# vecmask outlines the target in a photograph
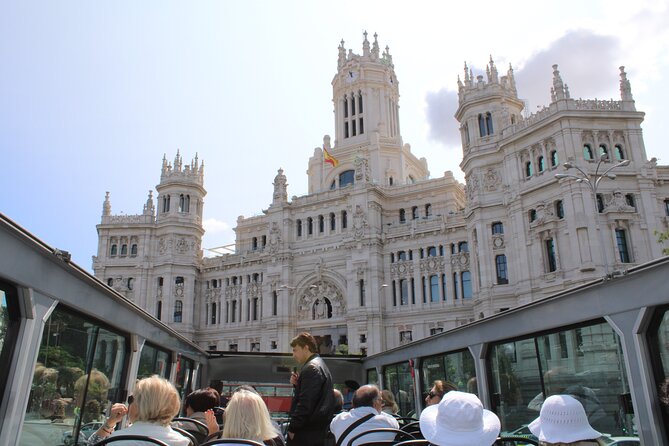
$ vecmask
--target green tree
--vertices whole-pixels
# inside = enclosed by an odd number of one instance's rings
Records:
[[[654,234],[656,235],[658,242],[659,243],[663,245],[665,241],[669,241],[669,229],[666,229],[668,230],[662,232],[655,230]],[[669,255],[669,247],[663,247],[662,251],[663,255]]]

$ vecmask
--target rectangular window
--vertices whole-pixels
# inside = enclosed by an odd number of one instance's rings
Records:
[[[252,320],[257,321],[258,319],[259,311],[258,303],[259,305],[259,299],[256,297],[254,297],[253,300],[252,319]]]
[[[628,249],[628,246],[626,238],[626,233],[625,229],[617,229],[615,230],[617,246],[619,254],[619,258],[621,263],[630,263],[630,257]]]
[[[351,128],[351,134],[352,136],[356,136],[357,132],[356,131],[356,121],[354,118],[351,122],[352,127]]]
[[[547,272],[553,272],[557,270],[556,259],[555,254],[554,239],[546,239],[545,244],[546,264]]]
[[[364,279],[360,279],[359,282],[359,292],[360,306],[365,306],[365,288]]]
[[[359,113],[363,113],[363,98],[361,94],[359,94],[358,97],[358,109]]]
[[[421,279],[422,279],[422,287],[423,303],[427,303],[427,297],[428,293],[427,286],[427,281],[426,277],[423,276]]]
[[[669,199],[665,199],[664,201],[665,215],[668,216],[669,216]]]
[[[277,315],[278,299],[278,293],[277,291],[273,291],[272,296],[272,315],[275,316]]]
[[[342,229],[347,229],[347,211],[343,210],[345,211],[341,211],[341,219],[342,225],[341,223]]]
[[[359,133],[362,134],[364,133],[364,124],[363,119],[361,116],[359,119]]]
[[[460,296],[459,287],[458,273],[453,273],[453,284],[454,298],[456,301],[459,297]]]
[[[507,266],[506,255],[499,255],[495,257],[496,267],[497,284],[508,284]]]
[[[439,280],[438,275],[434,275],[430,276],[430,301],[433,302],[438,302],[439,300]]]
[[[232,323],[236,322],[237,310],[237,301],[235,300],[232,301],[231,316],[231,321]]]
[[[401,279],[400,282],[400,293],[401,291],[400,300],[400,305],[408,305],[409,299],[409,284],[407,279]]]
[[[211,325],[216,324],[216,303],[212,303],[211,306]]]
[[[394,280],[392,283],[392,288],[393,306],[397,306],[397,292],[396,283]]]
[[[383,367],[380,377],[384,382],[384,388],[389,389],[394,393],[395,399],[399,407],[399,414],[405,416],[415,412],[415,398],[407,398],[406,395],[414,395],[414,372],[408,360],[403,362],[389,365]],[[403,336],[406,339],[409,335],[407,334]],[[378,380],[379,376],[373,376]],[[400,334],[400,343],[402,338]],[[368,372],[368,377],[371,375]],[[370,380],[369,382],[375,382]]]
[[[446,274],[442,274],[442,284],[443,294],[442,298],[444,302],[445,301],[447,300],[447,285]]]
[[[461,273],[462,287],[462,298],[464,299],[468,299],[472,298],[471,275],[472,274],[468,271],[464,271]]]
[[[348,122],[345,122],[344,125],[344,138],[348,138],[349,136],[349,131]]]
[[[411,303],[415,305],[416,301],[415,300],[415,279],[412,277],[410,281],[411,285]]]

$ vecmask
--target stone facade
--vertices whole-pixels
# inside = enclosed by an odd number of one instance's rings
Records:
[[[399,122],[399,85],[389,50],[380,51],[376,34],[370,44],[365,32],[362,55],[339,46],[338,71],[332,82],[335,111],[335,139],[325,136],[322,147],[315,148],[308,164],[308,195],[288,199],[288,180],[280,168],[275,178],[271,205],[259,216],[237,219],[235,253],[205,259],[202,254],[203,165],[196,159],[184,167],[179,153],[171,165],[164,158],[156,211],[151,191],[141,216],[113,216],[108,194],[98,230],[99,246],[93,265],[96,276],[204,347],[217,350],[288,351],[290,338],[304,329],[319,337],[321,352],[375,353],[489,316],[573,286],[662,256],[653,231],[666,229],[669,216],[669,168],[647,159],[640,125],[645,114],[636,110],[629,82],[621,66],[621,100],[574,100],[555,65],[550,104],[532,115],[525,115],[511,67],[502,77],[491,59],[484,75],[476,75],[465,66],[464,81],[458,80],[459,106],[456,114],[462,134],[464,185],[457,182],[450,171],[438,178],[430,178],[426,160],[413,155],[410,146],[402,141]],[[593,181],[610,167],[615,170],[616,180],[605,177],[594,192],[579,176],[590,175]]]

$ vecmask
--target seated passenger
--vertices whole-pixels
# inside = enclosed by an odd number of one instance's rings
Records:
[[[170,426],[170,422],[178,413],[180,409],[180,398],[176,389],[170,382],[154,374],[137,382],[133,394],[128,399],[128,406],[118,403],[113,405],[109,417],[98,431],[89,438],[88,443],[92,445],[109,436],[132,435],[141,435],[151,437],[162,441],[172,446],[190,446],[190,440],[174,430]],[[129,422],[133,425],[118,431],[114,431],[115,425],[120,422],[127,412]],[[119,446],[124,445],[128,446],[143,444],[138,441],[125,441],[118,442]]]
[[[233,393],[229,401],[224,414],[224,426],[221,438],[233,438],[246,439],[261,442],[269,446],[284,446],[284,441],[272,421],[267,407],[262,399],[257,393],[244,390],[240,390]]]
[[[337,389],[333,389],[333,391],[335,398],[335,402],[334,415],[336,415],[342,412],[343,411],[344,399],[342,393]]]
[[[425,438],[433,445],[442,446],[490,446],[494,444],[499,434],[501,426],[499,418],[492,412],[485,409],[476,395],[458,391],[451,391],[444,396],[439,404],[429,406],[422,411],[420,418],[420,429]]]
[[[381,396],[383,401],[382,412],[392,415],[397,415],[399,411],[399,407],[396,402],[393,393],[386,389],[381,391]]]
[[[602,435],[590,426],[585,410],[580,402],[570,395],[553,395],[545,399],[540,411],[540,416],[528,425],[529,430],[539,439],[541,446],[562,445],[578,446],[606,444],[598,440]]]
[[[352,409],[347,412],[343,412],[334,417],[330,425],[330,430],[336,439],[341,445],[346,445],[348,441],[357,435],[370,430],[378,428],[390,428],[399,429],[398,421],[392,416],[382,412],[383,401],[381,397],[381,393],[377,387],[373,385],[365,385],[356,390],[353,396],[352,403]],[[354,445],[375,441],[392,440],[395,438],[395,433],[379,433],[366,436],[355,442]],[[345,433],[354,423],[359,423],[344,438],[340,439]]]
[[[184,403],[185,413],[186,417],[199,421],[207,425],[210,434],[218,431],[219,427],[215,420],[211,424],[211,417],[205,413],[212,410],[220,403],[220,394],[214,388],[205,388],[193,391],[185,398]],[[187,430],[195,427],[191,425],[189,426],[187,422],[180,422],[179,427]]]
[[[454,390],[458,390],[456,385],[448,381],[439,380],[435,380],[432,388],[428,393],[425,399],[426,405],[429,406],[434,405],[439,403],[444,395],[449,392]]]

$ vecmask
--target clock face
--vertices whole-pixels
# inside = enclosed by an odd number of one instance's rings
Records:
[[[346,76],[346,79],[347,83],[351,83],[358,79],[358,74],[356,71],[350,70]]]

